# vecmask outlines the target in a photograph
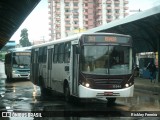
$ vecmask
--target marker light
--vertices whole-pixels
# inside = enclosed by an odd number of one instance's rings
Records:
[[[90,84],[88,83],[85,84],[86,87],[90,87]]]
[[[129,84],[125,84],[125,87],[129,87]]]

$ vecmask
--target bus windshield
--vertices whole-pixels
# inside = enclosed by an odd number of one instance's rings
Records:
[[[133,54],[131,52],[131,48],[126,46],[118,46],[101,45],[97,46],[91,45],[93,46],[89,46],[85,45],[87,46],[82,46],[82,51],[80,57],[80,68],[81,72],[88,74],[108,75],[120,75],[131,74],[131,55],[129,54]]]
[[[13,59],[13,64],[16,68],[16,64],[17,65],[29,66],[30,64],[30,56],[28,55],[29,56],[25,55],[27,56],[19,55],[21,56],[14,56]]]

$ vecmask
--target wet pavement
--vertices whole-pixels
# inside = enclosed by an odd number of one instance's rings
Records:
[[[146,79],[139,77],[135,77],[135,90],[146,93],[155,94],[156,95],[160,95],[160,84],[157,79],[155,82],[156,83],[152,83],[151,84],[150,79]]]
[[[3,65],[0,61],[0,111],[3,112],[34,113],[40,113],[39,116],[42,115],[42,118],[32,117],[34,116],[26,117],[6,117],[0,118],[0,120],[42,120],[66,120],[64,119],[71,120],[93,120],[98,118],[99,120],[125,119],[130,120],[134,119],[139,120],[143,119],[148,120],[150,119],[155,120],[159,120],[159,117],[156,117],[156,115],[160,115],[160,94],[156,91],[147,90],[140,86],[157,87],[159,87],[159,83],[154,85],[149,82],[146,82],[145,79],[137,78],[135,80],[135,88],[134,97],[128,98],[118,98],[115,104],[111,105],[107,104],[107,101],[94,100],[90,101],[85,101],[82,103],[76,103],[74,100],[74,103],[66,103],[63,97],[56,94],[53,94],[49,96],[41,96],[40,90],[38,86],[34,86],[29,80],[16,80],[12,82],[7,82],[4,73],[3,69]],[[152,117],[147,117],[149,115]]]
[[[100,116],[102,120],[103,119],[107,119],[105,118],[111,117],[112,120],[115,116],[120,119],[124,119],[123,116],[126,119],[132,118],[130,113],[150,113],[159,114],[160,110],[160,97],[157,95],[152,95],[144,93],[136,92],[134,93],[134,97],[132,98],[118,98],[115,105],[108,105],[106,101],[93,100],[88,102],[88,101],[82,102],[84,103],[79,104],[73,103],[75,104],[66,103],[63,98],[62,96],[59,96],[55,94],[52,94],[52,96],[48,96],[42,97],[40,93],[39,87],[33,85],[30,81],[26,81],[22,80],[11,82],[5,82],[5,79],[1,79],[0,82],[0,111],[17,112],[31,112],[42,113],[42,117],[44,115],[46,120],[46,116],[54,118],[61,117],[61,119],[64,119],[63,116],[68,117],[72,116],[81,118],[84,117],[90,118],[94,118],[94,119],[98,116]],[[28,119],[32,119],[36,120],[36,119],[40,120],[37,118],[29,117]],[[10,120],[13,120],[13,117],[10,117]],[[154,119],[159,119],[155,117],[154,117]]]

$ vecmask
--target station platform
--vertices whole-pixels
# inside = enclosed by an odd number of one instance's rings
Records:
[[[150,94],[160,95],[160,83],[158,83],[157,79],[154,84],[153,80],[151,84],[151,82],[150,79],[143,78],[139,77],[135,77],[135,82],[134,80],[135,86],[135,91],[139,91],[144,92]]]

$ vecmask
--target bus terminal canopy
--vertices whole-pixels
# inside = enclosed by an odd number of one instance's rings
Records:
[[[157,6],[148,10],[131,15],[123,19],[117,20],[114,21],[103,25],[99,27],[94,28],[87,31],[88,32],[105,32],[112,33],[127,34],[132,36],[133,42],[133,48],[136,53],[143,52],[153,52],[160,51],[157,49],[160,49],[160,5],[158,6]]]
[[[36,6],[40,1],[41,0],[0,0],[0,50],[3,47],[12,36],[14,33],[19,27],[26,18],[30,13]]]

